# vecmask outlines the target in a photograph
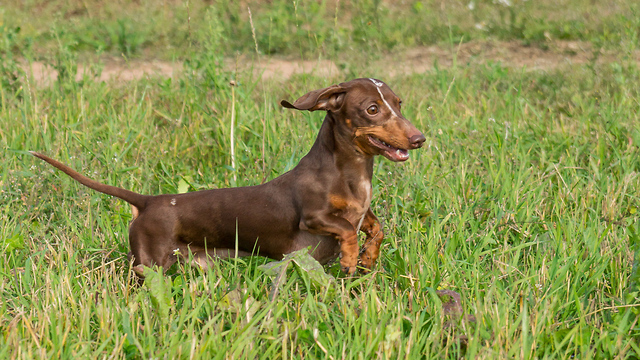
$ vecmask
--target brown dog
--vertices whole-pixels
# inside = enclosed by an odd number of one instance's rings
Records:
[[[372,187],[373,156],[382,155],[393,161],[405,161],[408,157],[408,150],[420,148],[425,140],[424,135],[400,114],[401,101],[385,83],[374,79],[358,79],[307,93],[292,104],[286,101],[280,102],[284,107],[310,111],[321,110],[328,111],[316,140],[309,152],[294,169],[271,181],[258,186],[218,189],[180,194],[150,196],[103,184],[85,177],[67,166],[42,154],[31,152],[87,187],[122,199],[131,204],[133,216],[129,234],[134,269],[140,276],[144,266],[158,265],[166,270],[176,261],[179,254],[188,255],[200,266],[206,266],[212,257],[244,256],[254,254],[280,259],[288,253],[311,246],[311,255],[323,264],[341,255],[340,265],[343,271],[350,274],[356,270],[359,252],[357,231],[366,233],[360,264],[370,270],[378,257],[383,235],[380,224],[370,207]]]

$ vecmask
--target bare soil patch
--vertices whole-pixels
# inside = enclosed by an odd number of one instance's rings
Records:
[[[174,62],[151,60],[133,60],[127,61],[109,58],[101,60],[103,64],[102,69],[97,79],[103,81],[115,80],[116,81],[130,81],[139,79],[145,76],[152,76],[173,77],[183,70],[182,63]],[[58,71],[42,62],[37,61],[29,64],[23,64],[23,68],[36,84],[47,86],[57,79],[58,75]],[[79,64],[77,69],[76,80],[81,80],[83,76],[93,71],[90,66]]]
[[[435,46],[413,48],[385,55],[370,65],[389,69],[389,75],[420,73],[432,70],[436,65],[443,68],[466,64],[479,64],[491,62],[498,62],[506,66],[531,70],[542,70],[575,64],[582,64],[592,61],[601,62],[612,62],[621,59],[623,54],[595,51],[590,43],[573,41],[558,41],[548,44],[547,50],[536,46],[528,46],[516,41],[505,42],[491,41],[475,41],[451,47]],[[227,60],[225,66],[230,69],[252,70],[256,76],[260,76],[264,79],[285,80],[296,74],[309,73],[326,77],[338,77],[341,71],[332,60],[319,60],[315,61],[272,57],[263,57],[258,61],[253,61],[246,58]],[[103,67],[98,79],[102,81],[131,81],[147,76],[173,77],[183,71],[183,63],[153,60],[133,60],[125,61],[121,59],[107,58],[102,60]],[[23,67],[37,84],[48,85],[58,77],[57,71],[41,62],[34,62]],[[625,54],[627,59],[640,64],[640,51],[636,51],[631,54]],[[80,64],[76,76],[78,80],[89,71],[90,67]]]
[[[519,68],[524,67],[531,70],[549,69],[568,64],[581,64],[589,62],[595,56],[591,43],[570,41],[556,42],[550,45],[548,49],[544,49],[534,46],[526,46],[516,41],[505,42],[487,41],[479,42],[462,43],[458,46],[447,48],[435,46],[414,48],[406,51],[405,58],[399,71],[405,73],[419,73],[433,69],[436,63],[441,67],[451,67],[455,62],[459,65],[466,64],[478,64],[490,62],[498,62],[506,66]]]

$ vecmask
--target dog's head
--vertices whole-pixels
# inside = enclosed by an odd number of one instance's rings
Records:
[[[375,79],[363,78],[312,91],[302,96],[292,104],[284,100],[280,103],[284,107],[307,111],[324,110],[332,114],[334,119],[343,122],[341,125],[349,129],[357,149],[366,155],[382,155],[393,161],[405,161],[409,158],[408,150],[420,148],[425,140],[424,135],[411,124],[401,113],[401,100],[384,82]]]

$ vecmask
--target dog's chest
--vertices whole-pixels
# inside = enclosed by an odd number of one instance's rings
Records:
[[[370,180],[366,179],[362,179],[359,181],[347,183],[347,186],[341,186],[339,191],[335,191],[330,194],[330,203],[336,215],[343,217],[350,221],[355,226],[360,223],[370,206],[372,193]]]

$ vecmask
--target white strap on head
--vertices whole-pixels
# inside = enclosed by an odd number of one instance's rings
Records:
[[[371,78],[368,79],[373,82],[377,87],[381,87],[383,84],[384,83]]]
[[[368,79],[376,86],[376,89],[381,97],[381,98],[383,102],[388,108],[394,116],[399,117],[391,107],[384,97],[380,89],[384,83],[381,82],[371,78]]]

